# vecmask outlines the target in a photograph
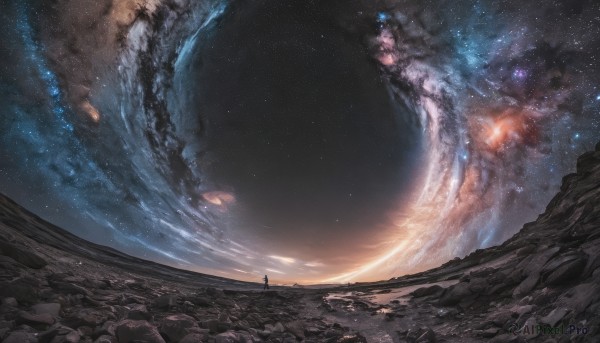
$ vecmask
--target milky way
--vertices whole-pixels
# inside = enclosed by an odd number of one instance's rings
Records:
[[[178,267],[257,282],[265,273],[282,282],[339,282],[383,279],[430,268],[479,248],[501,243],[538,215],[558,189],[562,176],[572,171],[576,157],[600,140],[600,4],[593,1],[546,1],[529,4],[518,1],[321,1],[262,1],[252,2],[161,0],[54,1],[22,1],[1,5],[0,86],[1,130],[0,190],[41,216],[86,239],[135,255]]]

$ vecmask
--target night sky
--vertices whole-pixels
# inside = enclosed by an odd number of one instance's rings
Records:
[[[600,3],[593,1],[543,1],[529,4],[518,1],[251,1],[123,0],[46,2],[39,0],[0,4],[0,131],[0,190],[40,216],[82,237],[140,257],[179,267],[238,279],[258,281],[266,273],[275,282],[336,282],[378,280],[430,268],[479,248],[500,244],[541,213],[560,185],[561,177],[574,170],[576,158],[600,140]]]

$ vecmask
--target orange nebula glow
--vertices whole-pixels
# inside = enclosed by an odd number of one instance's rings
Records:
[[[221,206],[226,206],[235,202],[235,196],[230,193],[219,191],[212,191],[210,192],[206,192],[202,194],[202,196],[205,200],[214,205]]]
[[[100,112],[88,101],[84,101],[81,105],[81,109],[85,112],[94,123],[98,123],[100,120]]]
[[[474,132],[479,131],[479,140],[483,143],[485,147],[494,151],[500,151],[512,145],[521,143],[531,145],[537,141],[537,133],[536,126],[534,121],[535,115],[526,111],[513,108],[509,108],[498,114],[493,114],[486,118],[478,118],[478,125],[479,129]]]

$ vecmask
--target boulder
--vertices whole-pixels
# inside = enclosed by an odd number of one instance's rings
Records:
[[[553,271],[549,272],[548,276],[546,277],[545,284],[553,286],[553,285],[557,285],[572,281],[578,277],[584,269],[586,262],[583,258],[575,258],[564,263],[557,268]]]
[[[443,289],[445,289],[438,285],[431,285],[433,286],[419,288],[409,294],[416,298],[432,295],[443,291]]]
[[[142,341],[146,343],[165,343],[165,340],[160,335],[156,328],[146,321],[140,320],[131,320],[127,319],[117,323],[115,332],[119,343],[130,343]]]
[[[469,288],[469,282],[462,282],[449,287],[442,295],[439,300],[439,304],[443,306],[450,306],[455,305],[462,301],[466,297],[472,294]]]
[[[239,336],[235,332],[229,331],[227,332],[221,333],[215,336],[215,343],[235,343],[239,342]]]
[[[10,257],[16,261],[30,268],[35,269],[40,269],[44,267],[48,264],[45,259],[40,256],[31,249],[30,248],[22,247],[6,242],[0,241],[0,249],[2,252],[2,254]]]
[[[172,342],[176,342],[180,340],[190,333],[190,329],[199,327],[196,321],[193,317],[183,314],[176,314],[165,317],[160,323],[159,328],[159,332],[168,338]]]
[[[569,308],[574,310],[576,314],[583,312],[589,305],[599,300],[600,298],[600,285],[593,283],[583,283],[585,284],[580,284],[568,290],[562,295],[558,299],[557,303],[563,307]]]
[[[18,307],[18,301],[13,297],[2,298],[2,305],[10,307]]]
[[[61,306],[59,303],[41,303],[32,306],[32,312],[35,314],[49,314],[55,317],[58,317],[60,312]]]
[[[178,342],[181,343],[194,343],[203,342],[207,339],[207,334],[199,333],[190,333],[184,337]]]
[[[168,309],[172,307],[177,305],[177,298],[178,298],[176,294],[167,294],[156,298],[154,302],[156,307],[160,309]]]
[[[151,313],[149,313],[146,306],[142,304],[131,304],[126,307],[130,309],[127,313],[127,317],[128,319],[139,320],[151,320],[153,316]]]
[[[305,335],[304,333],[305,325],[304,327],[304,322],[299,320],[289,322],[284,325],[286,330],[291,333],[296,337],[300,339],[304,339]]]
[[[433,343],[437,342],[436,336],[434,331],[432,329],[428,328],[417,338],[415,342],[420,343]]]
[[[13,332],[8,335],[2,342],[3,343],[37,343],[38,339],[36,338],[36,334],[32,333],[25,332],[21,332],[17,331],[18,332]]]
[[[345,335],[337,340],[337,343],[367,343],[367,342],[366,338],[359,333],[354,333],[356,334]]]
[[[522,297],[522,296],[527,294],[533,290],[537,284],[540,277],[539,273],[533,272],[527,277],[514,289],[513,293],[513,297],[517,298]]]
[[[41,325],[45,325],[49,326],[55,323],[55,320],[53,316],[47,313],[41,314],[32,314],[25,312],[19,312],[18,317],[17,315],[16,321],[17,325],[24,324],[37,326]]]
[[[553,310],[548,314],[548,315],[540,319],[540,322],[548,325],[551,327],[555,327],[558,322],[563,319],[565,315],[569,312],[569,310],[565,308],[557,308]]]
[[[108,335],[100,335],[95,341],[94,339],[94,343],[119,343],[116,338],[116,337]]]

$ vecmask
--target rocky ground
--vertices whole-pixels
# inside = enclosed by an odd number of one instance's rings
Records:
[[[526,224],[518,234],[500,246],[477,251],[463,259],[457,259],[430,271],[381,282],[320,289],[276,287],[263,293],[259,284],[246,283],[179,270],[131,257],[111,249],[86,242],[40,219],[5,197],[0,198],[0,338],[9,343],[35,342],[351,342],[600,342],[600,143],[594,152],[587,153],[578,160],[577,173],[566,176],[560,192],[535,222]]]

